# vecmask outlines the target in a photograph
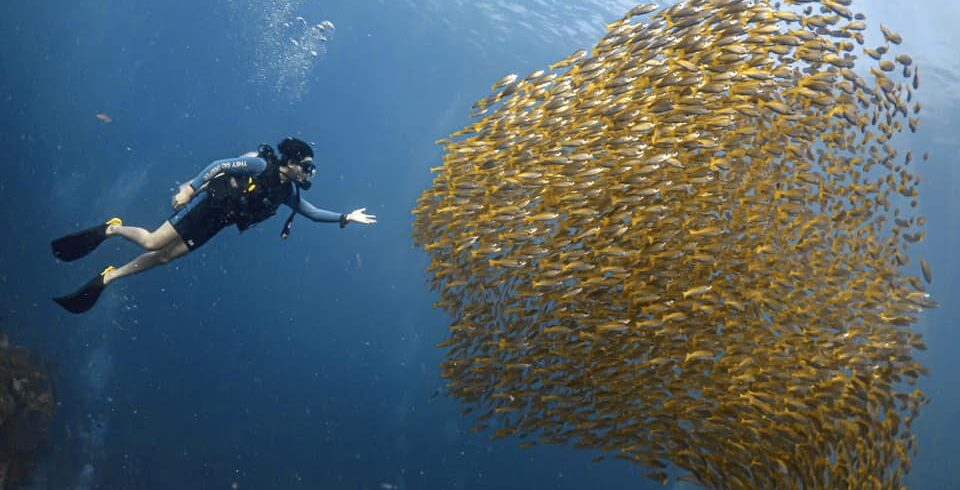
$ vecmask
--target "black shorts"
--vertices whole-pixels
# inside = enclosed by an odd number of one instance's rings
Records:
[[[201,246],[218,233],[222,229],[235,223],[229,211],[223,207],[215,204],[205,191],[195,197],[189,204],[176,212],[169,220],[180,237],[191,251]]]

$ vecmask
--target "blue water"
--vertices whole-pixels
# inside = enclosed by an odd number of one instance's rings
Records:
[[[460,416],[461,405],[441,394],[436,343],[445,338],[448,318],[430,306],[436,298],[426,285],[426,255],[411,246],[411,209],[442,155],[433,141],[465,125],[471,102],[487,95],[489,85],[507,73],[527,74],[596,41],[602,26],[629,8],[631,2],[572,0],[489,1],[405,0],[310,2],[282,0],[39,2],[8,0],[0,17],[0,146],[8,157],[0,178],[2,239],[0,251],[0,325],[14,340],[53,360],[60,403],[33,488],[68,489],[266,488],[287,489],[582,489],[661,488],[643,478],[642,470],[622,461],[590,462],[593,454],[564,447],[517,448],[517,441],[470,433],[471,419]],[[934,266],[932,294],[943,306],[924,314],[918,327],[931,349],[919,355],[934,373],[920,384],[933,399],[916,424],[921,448],[908,481],[911,488],[960,488],[953,455],[960,451],[958,368],[952,357],[958,341],[954,251],[960,247],[958,144],[960,8],[948,0],[854,6],[866,13],[874,31],[881,22],[904,35],[906,49],[922,67],[922,131],[910,143],[917,154],[929,149],[931,160],[921,164],[921,205],[928,222],[926,241],[911,250]],[[133,245],[116,239],[81,261],[64,265],[50,257],[48,242],[57,235],[119,215],[129,224],[154,228],[167,218],[173,189],[212,160],[234,156],[293,134],[315,143],[319,176],[306,197],[317,206],[340,212],[365,207],[380,221],[374,226],[315,224],[299,218],[289,241],[279,240],[281,217],[241,234],[229,228],[198,251],[170,265],[113,283],[95,309],[82,317],[65,314],[49,298],[72,290],[108,264],[119,265],[139,253]],[[313,25],[328,19],[337,27],[327,42],[304,54],[296,16]]]

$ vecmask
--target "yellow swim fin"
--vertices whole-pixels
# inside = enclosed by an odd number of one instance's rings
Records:
[[[109,226],[113,225],[122,226],[122,219],[115,217],[102,224],[73,233],[57,239],[51,242],[52,251],[54,256],[63,261],[71,261],[76,260],[87,255],[97,248],[107,237],[106,232]]]
[[[116,269],[112,266],[108,266],[100,273],[74,292],[65,296],[54,298],[54,300],[69,312],[77,314],[85,312],[94,306],[105,287],[104,277],[109,272]]]

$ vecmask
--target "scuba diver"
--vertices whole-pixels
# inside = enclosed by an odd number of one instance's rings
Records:
[[[281,203],[293,209],[282,228],[281,238],[288,238],[294,216],[299,213],[316,222],[339,223],[341,229],[351,222],[366,224],[376,223],[376,216],[365,213],[366,207],[342,214],[316,208],[300,196],[300,190],[309,190],[316,168],[313,162],[313,151],[309,144],[296,138],[286,138],[278,144],[279,159],[269,145],[260,145],[257,152],[250,152],[237,158],[214,161],[191,180],[182,184],[172,199],[174,214],[153,232],[138,227],[124,226],[121,219],[113,218],[102,224],[59,238],[51,243],[54,256],[65,261],[73,261],[89,254],[110,236],[118,235],[149,250],[120,268],[109,266],[73,293],[53,299],[70,313],[82,313],[92,308],[107,285],[121,277],[142,272],[180,257],[200,247],[225,227],[235,224],[241,232],[275,214]]]

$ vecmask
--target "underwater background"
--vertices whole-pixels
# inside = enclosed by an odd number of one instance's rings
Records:
[[[336,2],[281,0],[42,2],[10,0],[0,18],[0,146],[6,153],[0,212],[0,326],[12,340],[54,361],[59,405],[32,488],[75,489],[251,488],[396,489],[663,488],[643,477],[643,469],[622,461],[590,462],[594,454],[565,447],[518,448],[518,441],[470,432],[473,422],[443,391],[438,367],[449,318],[431,306],[437,297],[427,286],[426,255],[411,245],[411,210],[442,159],[434,141],[467,124],[470,105],[506,73],[528,74],[597,41],[605,24],[623,15],[635,2],[554,0],[507,1],[397,0]],[[907,481],[910,488],[960,488],[955,462],[960,443],[955,284],[960,237],[958,213],[960,102],[960,6],[947,0],[895,2],[856,1],[875,32],[880,22],[903,35],[905,49],[923,69],[921,130],[909,141],[916,152],[930,151],[930,160],[920,165],[922,215],[927,217],[926,240],[910,250],[930,262],[935,276],[929,291],[942,307],[924,312],[917,327],[930,349],[916,354],[933,373],[919,384],[932,399],[914,425],[921,447]],[[63,312],[49,298],[72,290],[108,264],[120,265],[140,253],[131,243],[112,239],[86,259],[66,265],[50,257],[49,240],[116,215],[128,224],[154,228],[168,218],[174,189],[213,160],[234,156],[294,135],[314,143],[318,175],[306,198],[319,207],[343,213],[363,206],[378,217],[377,225],[339,227],[298,218],[288,241],[279,240],[282,219],[275,218],[240,235],[231,227],[196,252],[171,264],[112,284],[94,310],[80,317]],[[331,22],[322,39],[310,26]]]

